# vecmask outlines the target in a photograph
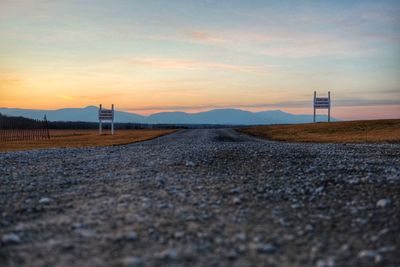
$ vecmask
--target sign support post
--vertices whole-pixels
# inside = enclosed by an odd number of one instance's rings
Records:
[[[114,104],[112,104],[112,114],[113,114],[111,122],[111,134],[114,135]]]
[[[316,110],[319,109],[327,109],[328,111],[328,122],[332,121],[331,120],[331,100],[330,91],[328,91],[328,97],[317,97],[316,91],[314,91],[313,110],[313,121],[315,124],[316,120]]]
[[[99,107],[99,135],[102,135],[102,120],[100,115],[102,110],[102,104],[100,104]]]
[[[314,91],[314,97],[313,104],[314,102],[313,106],[314,104],[313,108],[314,106],[313,111],[314,111],[313,114],[313,121],[315,124],[316,120],[316,110],[315,106],[316,98],[316,91]]]
[[[330,95],[330,91],[328,91],[328,99],[329,103],[328,112],[328,122],[330,122],[330,116],[331,106]]]

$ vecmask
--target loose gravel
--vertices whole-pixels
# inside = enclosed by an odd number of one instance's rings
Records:
[[[55,149],[6,153],[0,153],[0,266],[319,266],[400,266],[400,145],[300,144],[272,142],[249,137],[229,129],[205,129],[180,131],[151,141],[123,146],[95,148]]]

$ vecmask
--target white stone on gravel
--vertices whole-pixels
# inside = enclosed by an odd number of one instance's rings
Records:
[[[294,209],[298,209],[302,206],[300,204],[296,203],[292,204],[291,203],[291,208]]]
[[[385,208],[390,205],[391,205],[391,200],[388,198],[384,198],[386,199],[379,199],[381,200],[377,201],[376,206],[380,208]]]
[[[40,197],[39,203],[42,204],[46,205],[50,203],[52,200],[51,199],[46,197],[42,197],[41,199]]]
[[[257,247],[257,251],[262,253],[271,254],[276,252],[277,251],[277,247],[273,244],[267,243],[263,244],[258,244]]]
[[[10,234],[4,234],[2,237],[2,242],[6,244],[16,244],[21,242],[21,240],[19,236],[13,233],[8,233]]]
[[[174,237],[179,239],[183,237],[184,236],[184,232],[180,231],[176,231],[174,234]]]
[[[321,186],[315,189],[315,193],[317,194],[321,193],[324,189],[324,188],[325,187]]]
[[[241,199],[238,197],[234,197],[232,201],[233,203],[233,204],[237,205],[241,204]]]
[[[358,257],[361,258],[373,261],[376,263],[380,263],[382,260],[382,256],[378,253],[372,250],[363,250],[358,253]]]
[[[332,257],[328,257],[327,259],[319,260],[317,261],[316,266],[317,267],[334,267],[336,266],[335,261],[336,260]]]
[[[191,160],[187,161],[186,162],[186,166],[189,167],[195,167],[196,165],[197,164],[193,161],[189,161]]]
[[[159,257],[166,260],[177,260],[179,258],[179,254],[177,250],[175,249],[167,249],[159,253]]]
[[[231,188],[230,193],[235,194],[240,194],[241,190],[240,187],[237,187],[232,189]]]

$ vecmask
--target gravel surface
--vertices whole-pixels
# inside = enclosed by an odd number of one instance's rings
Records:
[[[147,142],[121,146],[97,148],[54,149],[7,153],[0,153],[0,266],[319,266],[400,266],[400,145],[291,144],[265,141],[246,136],[229,129],[211,130],[185,130]]]

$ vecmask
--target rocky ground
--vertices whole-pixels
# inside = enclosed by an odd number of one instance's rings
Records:
[[[147,142],[115,147],[71,149],[54,149],[0,154],[0,266],[320,266],[400,266],[400,145],[368,145],[294,144],[264,141],[242,135],[228,129],[213,130],[192,130],[182,131]]]

